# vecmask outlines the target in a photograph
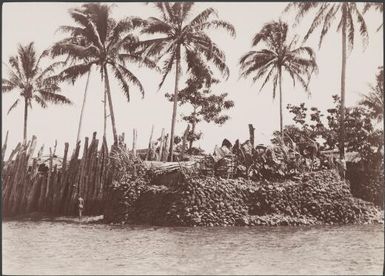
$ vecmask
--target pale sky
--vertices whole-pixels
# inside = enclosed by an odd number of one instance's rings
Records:
[[[233,24],[238,34],[234,40],[223,31],[209,32],[212,38],[225,53],[230,71],[230,78],[212,89],[218,93],[227,92],[235,104],[234,108],[226,113],[231,117],[223,126],[205,123],[199,124],[198,129],[203,132],[202,139],[195,144],[210,152],[226,138],[233,142],[239,137],[241,142],[248,139],[248,124],[252,123],[255,128],[256,143],[268,143],[274,130],[279,128],[279,100],[272,101],[272,86],[267,84],[260,94],[261,81],[254,84],[249,80],[239,79],[239,60],[242,55],[251,49],[251,39],[261,28],[267,22],[281,18],[291,25],[293,18],[293,13],[281,15],[287,3],[197,3],[193,8],[193,16],[208,7],[214,7],[218,12],[220,18]],[[152,124],[155,128],[154,136],[159,137],[163,127],[169,133],[171,124],[172,104],[164,97],[164,93],[173,91],[174,75],[170,74],[163,88],[158,91],[161,75],[146,69],[133,66],[132,70],[142,82],[146,93],[144,100],[136,89],[131,89],[131,102],[128,103],[118,85],[110,75],[113,102],[118,132],[126,134],[126,142],[131,148],[133,127],[138,130],[138,146],[143,149],[147,146]],[[2,32],[2,60],[6,62],[8,57],[17,53],[17,45],[34,41],[38,52],[44,51],[62,36],[55,32],[59,26],[73,24],[67,10],[81,5],[81,3],[4,3],[3,7]],[[308,107],[315,106],[324,111],[332,105],[332,94],[339,94],[340,86],[341,54],[341,34],[336,32],[337,22],[330,30],[324,41],[322,48],[318,50],[319,29],[306,44],[316,50],[319,74],[313,77],[310,86],[312,96],[308,97],[300,87],[293,88],[291,80],[285,74],[283,85],[284,105],[305,102]],[[38,147],[45,144],[45,152],[58,141],[57,154],[62,155],[64,142],[69,142],[72,147],[76,139],[78,124],[86,77],[72,85],[62,84],[63,93],[74,102],[72,106],[59,106],[51,105],[45,110],[36,105],[29,111],[28,136],[36,135],[38,139]],[[375,32],[381,22],[383,16],[370,10],[365,16],[369,31],[369,45],[364,52],[359,39],[347,62],[347,105],[353,105],[359,100],[360,94],[368,92],[368,84],[374,82],[378,66],[382,66],[383,56],[383,31]],[[86,136],[91,137],[93,131],[97,131],[100,139],[103,131],[103,86],[98,72],[93,72],[90,81],[82,132],[82,137]],[[9,129],[8,154],[23,137],[23,105],[20,105],[7,116],[7,111],[19,93],[13,93],[2,94],[2,131],[4,140],[5,134]],[[133,15],[145,18],[159,15],[153,6],[142,3],[115,3],[112,15],[118,19]],[[298,26],[290,29],[290,36],[297,34],[302,38],[310,25],[309,17]],[[187,126],[181,118],[181,114],[187,114],[188,109],[181,107],[178,111],[176,133],[181,134]],[[107,130],[109,143],[112,143],[112,129],[108,120]],[[293,123],[285,108],[284,113],[284,124]],[[4,64],[2,74],[7,74]],[[182,82],[179,87],[185,87]]]

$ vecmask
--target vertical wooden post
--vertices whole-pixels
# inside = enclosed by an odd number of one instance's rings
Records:
[[[153,134],[154,129],[154,125],[152,125],[151,132],[148,145],[148,149],[147,151],[145,160],[148,160],[149,156],[150,158],[151,145]]]
[[[164,146],[164,150],[162,158],[162,161],[167,161],[168,155],[168,150],[167,152],[168,147],[168,143],[169,135],[167,134],[165,139]]]
[[[182,149],[181,154],[180,161],[183,161],[183,159],[185,151],[186,143],[188,134],[190,130],[190,124],[188,124],[183,136],[182,145]]]
[[[162,161],[163,148],[164,144],[164,133],[165,129],[163,127],[161,133],[160,145],[159,154],[158,161]]]
[[[250,124],[248,125],[249,129],[249,137],[250,137],[249,139],[253,149],[254,151],[254,133],[255,129],[252,124]]]
[[[133,130],[133,141],[132,152],[133,156],[136,156],[136,148],[137,132],[135,128]]]
[[[2,165],[1,165],[3,168],[4,156],[5,158],[5,153],[7,145],[9,131],[7,131],[3,146],[2,147],[2,151],[1,155],[2,155],[1,163]]]

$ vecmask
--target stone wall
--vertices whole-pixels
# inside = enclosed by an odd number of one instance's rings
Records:
[[[124,177],[114,183],[107,191],[108,197],[104,216],[107,223],[132,223],[171,226],[228,226],[251,225],[293,225],[316,224],[357,223],[371,223],[383,220],[383,213],[372,204],[352,196],[349,187],[345,182],[341,181],[334,171],[325,170],[313,173],[305,173],[295,181],[291,180],[280,182],[255,182],[244,179],[225,179],[214,177],[205,177],[195,174],[189,174],[180,172],[169,175],[146,177]]]

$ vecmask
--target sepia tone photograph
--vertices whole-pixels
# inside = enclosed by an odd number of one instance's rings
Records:
[[[2,104],[1,155],[2,275],[384,275],[384,35],[382,2],[256,2],[5,2],[2,6]]]

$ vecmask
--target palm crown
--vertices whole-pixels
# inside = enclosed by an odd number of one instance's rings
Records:
[[[265,48],[257,50],[252,50],[247,53],[240,59],[241,73],[241,77],[251,77],[254,82],[264,77],[264,79],[260,91],[271,78],[273,85],[273,98],[275,98],[277,85],[279,85],[280,99],[280,123],[281,135],[283,135],[282,102],[282,87],[281,89],[282,70],[288,72],[295,86],[297,80],[309,94],[308,83],[313,72],[317,71],[317,65],[315,59],[315,55],[313,51],[310,47],[296,47],[296,37],[289,44],[287,39],[288,27],[286,23],[280,21],[276,22],[274,21],[264,25],[260,31],[254,37],[252,43],[252,47],[257,47],[262,44]]]
[[[8,111],[8,113],[18,105],[21,99],[24,99],[24,103],[25,107],[24,112],[24,139],[26,139],[26,130],[28,107],[32,108],[32,102],[38,103],[41,107],[46,108],[48,103],[61,104],[70,104],[71,102],[68,98],[58,93],[62,91],[58,85],[58,79],[54,76],[55,68],[61,64],[61,62],[56,62],[52,63],[46,67],[41,67],[41,60],[45,58],[48,54],[48,51],[44,51],[38,56],[35,51],[34,44],[32,43],[25,46],[19,45],[18,50],[18,54],[9,58],[8,64],[9,72],[9,79],[2,79],[2,92],[19,91],[21,97],[14,102]]]
[[[154,56],[157,61],[163,60],[162,73],[162,79],[159,85],[160,88],[175,64],[176,67],[174,100],[171,130],[170,154],[169,159],[173,159],[173,142],[178,96],[178,84],[181,67],[182,50],[184,53],[184,59],[187,63],[188,70],[193,65],[204,71],[210,70],[210,66],[213,66],[219,70],[224,77],[228,78],[229,74],[229,70],[225,62],[225,55],[211,39],[206,32],[209,28],[221,28],[226,30],[230,35],[235,36],[235,32],[234,27],[230,24],[217,18],[217,14],[215,10],[211,8],[206,9],[200,13],[189,22],[188,19],[194,3],[188,2],[178,2],[172,4],[168,2],[159,2],[154,4],[161,14],[161,18],[152,17],[148,18],[146,26],[142,30],[143,34],[151,35],[156,34],[162,36],[137,43],[137,48],[146,56]]]
[[[63,26],[59,29],[71,36],[60,41],[53,46],[52,51],[54,56],[66,54],[68,56],[67,60],[70,65],[60,74],[61,78],[71,80],[72,82],[89,71],[92,65],[96,65],[100,71],[102,79],[105,81],[105,93],[108,97],[111,118],[114,137],[114,141],[117,142],[117,135],[113,110],[111,99],[107,69],[110,68],[119,82],[124,93],[128,101],[130,100],[130,84],[136,86],[144,97],[144,90],[142,84],[136,76],[126,66],[128,62],[132,62],[152,68],[157,68],[155,64],[148,58],[142,56],[134,51],[133,44],[137,42],[138,38],[132,32],[144,24],[143,20],[137,17],[129,17],[119,21],[113,19],[110,15],[111,11],[109,6],[97,3],[89,3],[82,5],[82,9],[75,9],[69,12],[71,16],[78,26]]]
[[[276,88],[279,78],[279,72],[283,70],[287,71],[292,79],[294,86],[296,79],[308,92],[308,82],[313,72],[317,71],[317,65],[315,59],[315,52],[309,47],[296,47],[296,37],[289,44],[287,40],[288,24],[281,22],[272,22],[264,25],[260,32],[257,33],[253,39],[252,46],[257,48],[260,44],[264,44],[265,48],[258,50],[251,50],[240,59],[241,71],[241,76],[246,77],[252,76],[254,82],[265,76],[266,76],[260,90],[262,90],[266,83],[272,78],[273,82],[273,97],[275,98],[276,92]]]
[[[365,46],[368,41],[368,32],[366,24],[361,12],[357,7],[357,3],[353,2],[327,3],[329,2],[293,2],[286,7],[286,11],[294,7],[298,11],[296,17],[296,24],[303,17],[312,10],[316,10],[316,13],[311,25],[303,39],[307,40],[312,33],[319,27],[322,26],[319,43],[319,48],[323,41],[324,37],[328,32],[333,22],[338,20],[337,30],[339,31],[343,27],[343,23],[345,22],[349,48],[352,49],[354,44],[356,29],[356,25],[358,25],[360,35]]]

